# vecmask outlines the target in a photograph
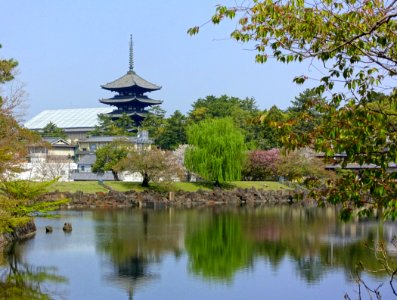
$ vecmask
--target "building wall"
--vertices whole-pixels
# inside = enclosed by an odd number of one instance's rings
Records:
[[[92,165],[80,164],[78,164],[78,172],[92,172]]]
[[[74,149],[72,148],[53,148],[55,147],[48,149],[48,156],[54,156],[69,157],[73,157],[75,153]]]
[[[25,163],[20,166],[26,171],[20,173],[14,174],[15,179],[22,180],[41,181],[52,180],[59,177],[59,181],[71,181],[70,176],[73,171],[77,169],[77,164],[72,162],[48,163],[44,161],[30,163]]]
[[[130,182],[142,182],[143,180],[143,178],[141,174],[137,172],[134,173],[124,172],[120,175],[120,179],[123,181]]]

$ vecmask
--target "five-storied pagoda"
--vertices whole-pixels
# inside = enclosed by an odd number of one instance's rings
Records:
[[[115,120],[121,117],[124,113],[134,120],[136,125],[139,126],[141,122],[146,116],[149,113],[144,108],[154,105],[159,105],[163,101],[151,99],[144,93],[155,91],[161,89],[161,87],[149,82],[137,75],[134,69],[132,34],[130,38],[129,67],[129,71],[123,76],[113,81],[103,85],[101,85],[102,88],[117,93],[114,97],[107,99],[100,99],[99,101],[104,104],[112,105],[117,107],[115,110],[107,114],[113,119]]]

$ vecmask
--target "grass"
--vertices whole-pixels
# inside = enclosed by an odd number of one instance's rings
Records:
[[[224,189],[246,188],[250,188],[254,187],[255,189],[272,190],[288,189],[288,187],[277,182],[265,181],[235,181],[221,184],[221,188]],[[198,183],[190,182],[178,182],[173,184],[177,190],[193,192],[200,189],[205,190],[211,190],[215,187],[212,182],[196,182]]]
[[[71,192],[82,191],[87,193],[104,192],[108,191],[96,181],[77,181],[75,182],[56,182],[48,188],[49,191],[53,191],[57,190],[63,192],[67,191]],[[178,190],[188,192],[194,192],[200,190],[212,190],[214,187],[212,182],[176,182],[174,183],[165,185],[161,184],[151,184],[150,188],[145,188],[151,190],[166,191],[170,190],[174,191]],[[236,182],[223,183],[221,186],[222,189],[247,188],[251,188],[267,190],[275,190],[288,189],[288,187],[277,182],[267,181],[234,181]],[[145,190],[140,183],[134,182],[113,182],[109,181],[104,183],[117,191],[123,192],[133,190],[140,192]]]
[[[48,191],[55,191],[57,190],[61,192],[71,192],[82,191],[88,193],[103,192],[107,192],[107,190],[103,186],[99,185],[97,181],[74,181],[72,182],[56,182],[50,186],[48,187]]]
[[[278,182],[272,181],[236,181],[238,182],[233,182],[231,183],[237,187],[244,188],[249,188],[254,187],[255,189],[272,190],[289,189],[289,187]]]
[[[141,186],[141,183],[137,182],[124,182],[110,181],[104,183],[109,186],[113,189],[117,191],[124,192],[132,190],[134,190],[138,192],[144,191],[146,189]]]

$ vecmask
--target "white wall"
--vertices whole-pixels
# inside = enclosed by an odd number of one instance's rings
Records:
[[[70,178],[71,171],[77,169],[77,164],[72,162],[57,162],[53,163],[41,162],[34,162],[32,163],[23,163],[21,166],[25,171],[14,175],[15,179],[24,180],[40,181],[51,180],[55,178],[59,177],[59,181],[71,181]]]

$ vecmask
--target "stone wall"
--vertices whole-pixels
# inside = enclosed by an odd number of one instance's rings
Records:
[[[254,187],[249,189],[241,189],[227,190],[217,189],[210,191],[184,192],[180,191],[174,192],[167,192],[147,191],[139,192],[133,191],[123,192],[119,192],[112,190],[107,193],[99,192],[90,194],[79,191],[74,193],[66,192],[54,192],[46,194],[42,199],[46,201],[53,201],[64,198],[71,200],[64,208],[111,207],[145,207],[150,208],[171,207],[194,207],[210,205],[246,205],[255,206],[263,204],[292,204],[294,196],[296,192],[292,190],[256,190]]]
[[[22,226],[17,228],[11,233],[6,233],[0,234],[0,249],[2,249],[8,244],[16,240],[20,240],[23,239],[28,238],[34,235],[36,231],[36,227],[33,221],[33,220]]]

